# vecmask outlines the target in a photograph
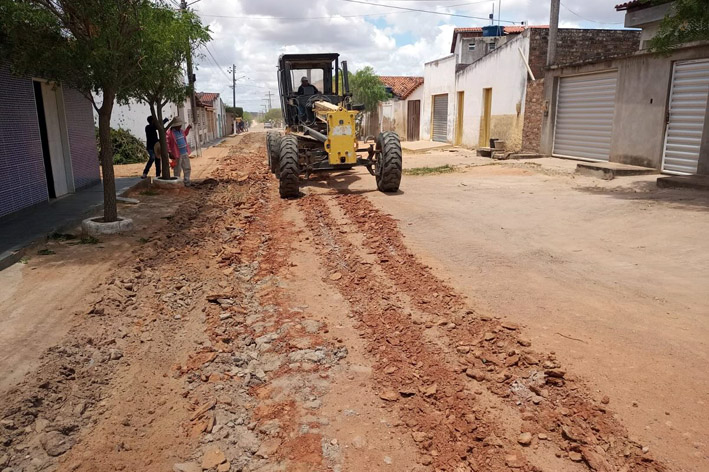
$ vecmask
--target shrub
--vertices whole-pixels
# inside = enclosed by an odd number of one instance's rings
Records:
[[[113,150],[113,161],[114,165],[138,163],[147,162],[149,156],[145,148],[145,144],[126,130],[122,129],[115,129],[111,128],[111,139]],[[96,128],[96,132],[97,146],[100,152],[100,144],[98,138],[98,128]]]

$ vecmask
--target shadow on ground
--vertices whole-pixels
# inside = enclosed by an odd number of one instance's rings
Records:
[[[701,211],[709,211],[709,192],[690,189],[662,189],[657,187],[655,180],[650,181],[640,181],[621,187],[610,188],[592,187],[576,187],[576,190],[590,194],[601,195],[624,200],[660,203],[672,208],[679,209]]]

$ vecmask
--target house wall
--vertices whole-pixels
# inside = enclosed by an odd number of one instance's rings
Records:
[[[421,128],[420,137],[423,141],[431,139],[432,129],[431,123],[432,105],[432,95],[448,94],[448,113],[447,136],[448,141],[452,141],[455,129],[455,104],[456,98],[455,94],[456,90],[455,80],[456,56],[453,54],[437,60],[424,64],[424,73],[423,96],[421,106]]]
[[[456,90],[464,91],[464,106],[462,142],[463,146],[478,147],[481,130],[483,107],[483,89],[492,88],[490,137],[504,140],[508,150],[521,150],[527,75],[526,67],[518,49],[528,56],[529,40],[528,30],[502,45],[493,53],[485,56],[456,74]],[[452,117],[456,116],[457,99],[452,95],[454,110]]]
[[[407,110],[407,101],[394,98],[379,104],[380,126],[381,131],[395,131],[403,141],[406,136]]]
[[[649,7],[639,8],[634,8],[626,11],[624,26],[630,28],[642,28],[640,42],[640,49],[647,49],[649,45],[649,40],[657,34],[661,22],[667,14],[669,14],[673,7],[671,3],[667,3]]]
[[[12,75],[7,67],[0,65],[0,137],[0,217],[29,206],[45,201],[49,198],[48,193],[32,79],[26,78],[18,78]]]
[[[527,82],[527,87],[525,96],[524,115],[524,119],[522,135],[522,143],[521,147],[522,151],[538,153],[539,148],[544,117],[544,78]]]
[[[621,58],[590,64],[552,69],[546,74],[544,88],[545,100],[549,102],[549,114],[543,119],[540,152],[550,155],[552,150],[557,91],[560,77],[588,73],[612,70],[618,70],[618,77],[613,125],[614,132],[611,144],[610,161],[656,168],[661,167],[664,144],[665,124],[671,80],[673,62],[679,60],[709,58],[709,45],[705,42],[676,50],[669,56],[664,56],[642,52],[626,58]],[[707,159],[709,150],[702,149],[702,158]],[[700,168],[705,164],[700,161]]]
[[[63,92],[65,112],[67,120],[67,127],[75,191],[95,184],[100,182],[98,153],[93,120],[93,105],[78,91],[62,87]]]
[[[0,66],[0,149],[0,217],[48,200],[49,198],[34,90],[33,80],[28,77],[14,77],[6,66]],[[62,98],[74,186],[75,191],[100,182],[99,166],[91,104],[77,91],[66,88],[59,88],[63,93]]]
[[[462,64],[470,64],[478,60],[486,55],[490,52],[489,47],[489,43],[495,43],[496,48],[515,38],[518,34],[510,35],[503,35],[505,36],[485,37],[481,36],[464,38],[459,37],[458,43],[456,49],[459,51],[458,56],[458,62]],[[475,49],[470,52],[469,45],[475,43]]]
[[[634,52],[640,47],[640,31],[618,30],[584,29],[565,29],[558,29],[557,54],[555,63],[559,65],[578,63],[584,61],[592,61],[610,57],[625,56]],[[533,73],[537,79],[543,77],[545,72],[547,55],[549,30],[540,28],[529,28],[530,44],[528,60]]]

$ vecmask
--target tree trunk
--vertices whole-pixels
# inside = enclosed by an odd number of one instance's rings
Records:
[[[103,179],[104,207],[104,222],[113,222],[118,220],[117,211],[116,188],[113,165],[113,152],[111,138],[111,130],[110,125],[112,110],[115,97],[115,92],[103,90],[103,103],[99,110],[99,135],[100,151],[99,158],[101,166]]]
[[[167,145],[166,140],[166,131],[163,123],[162,108],[158,103],[156,107],[151,103],[151,109],[154,109],[156,114],[156,124],[159,134],[161,153],[160,160],[161,158],[161,179],[170,179],[170,169]]]

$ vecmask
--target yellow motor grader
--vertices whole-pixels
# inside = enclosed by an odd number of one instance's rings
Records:
[[[339,54],[332,53],[314,54],[289,54],[280,56],[278,63],[278,77],[280,101],[286,129],[285,134],[274,132],[267,133],[267,150],[270,170],[279,178],[279,190],[281,198],[293,198],[299,196],[300,175],[305,175],[306,180],[312,172],[345,170],[357,166],[365,166],[376,179],[377,187],[382,192],[396,192],[399,188],[402,172],[402,155],[399,136],[393,132],[381,132],[370,146],[360,148],[356,133],[356,115],[363,110],[362,106],[352,104],[346,60],[339,64]]]

